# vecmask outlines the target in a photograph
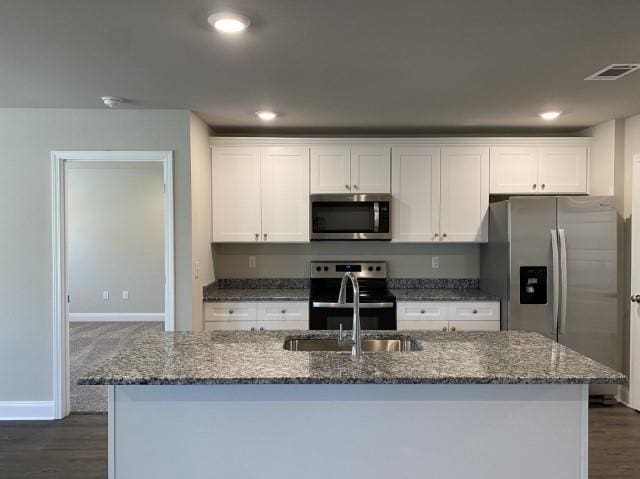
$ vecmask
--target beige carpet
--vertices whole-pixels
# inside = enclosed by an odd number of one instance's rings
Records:
[[[70,350],[71,412],[80,413],[96,413],[107,412],[107,391],[106,386],[83,386],[77,385],[77,380],[80,376],[105,360],[119,353],[133,341],[142,335],[153,330],[162,330],[165,325],[161,322],[71,322],[69,327],[70,333]]]

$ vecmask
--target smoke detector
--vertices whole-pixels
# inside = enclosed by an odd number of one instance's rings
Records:
[[[640,68],[640,64],[613,64],[608,66],[585,78],[586,81],[593,80],[616,80],[631,73]]]
[[[123,103],[125,103],[125,99],[109,96],[103,96],[101,98],[105,106],[109,107],[110,108],[114,108],[119,106]]]

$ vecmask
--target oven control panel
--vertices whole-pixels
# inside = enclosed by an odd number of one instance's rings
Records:
[[[311,262],[311,269],[310,274],[311,278],[341,278],[347,272],[352,272],[357,278],[379,278],[383,279],[387,277],[387,269],[386,262]]]

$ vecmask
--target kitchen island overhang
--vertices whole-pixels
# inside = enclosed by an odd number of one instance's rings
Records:
[[[241,478],[302,477],[313,478],[340,477],[528,478],[587,478],[588,383],[625,383],[626,377],[535,333],[465,333],[403,332],[421,345],[422,351],[403,353],[370,353],[357,360],[343,353],[295,352],[283,350],[284,338],[291,336],[328,336],[336,333],[285,332],[155,333],[139,340],[131,349],[80,380],[86,384],[109,384],[109,455],[110,478],[209,477]],[[375,332],[364,336],[392,335],[398,332]]]

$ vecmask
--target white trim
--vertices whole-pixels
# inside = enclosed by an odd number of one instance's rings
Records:
[[[339,137],[236,137],[213,136],[209,138],[211,146],[235,146],[239,145],[248,146],[297,145],[338,144],[389,144],[393,146],[437,145],[442,146],[551,146],[555,145],[570,146],[589,146],[591,142],[591,137],[440,137],[383,137],[377,138]]]
[[[630,290],[627,292],[628,296],[624,300],[628,301],[631,296],[640,293],[640,278],[633,270],[640,270],[640,223],[638,219],[640,215],[640,155],[636,154],[633,158],[632,171],[632,191],[631,226],[631,238],[630,245],[631,259]],[[628,403],[630,407],[636,410],[640,410],[640,345],[637,341],[640,337],[640,326],[638,322],[640,314],[637,310],[637,303],[631,303],[629,321],[630,326],[629,333],[629,366]]]
[[[13,402],[0,402],[0,420],[50,420],[55,418],[55,408],[54,401],[17,401]]]
[[[165,322],[165,317],[164,313],[69,313],[68,317],[70,322],[137,322],[146,321]]]
[[[66,282],[65,219],[65,184],[64,163],[71,161],[83,162],[102,161],[139,161],[162,162],[164,171],[165,195],[164,215],[165,269],[165,330],[172,332],[175,328],[175,276],[173,174],[173,151],[117,151],[51,151],[52,185],[52,243],[53,273],[53,364],[54,418],[60,419],[69,414],[70,407],[69,390],[69,345],[66,294]]]

